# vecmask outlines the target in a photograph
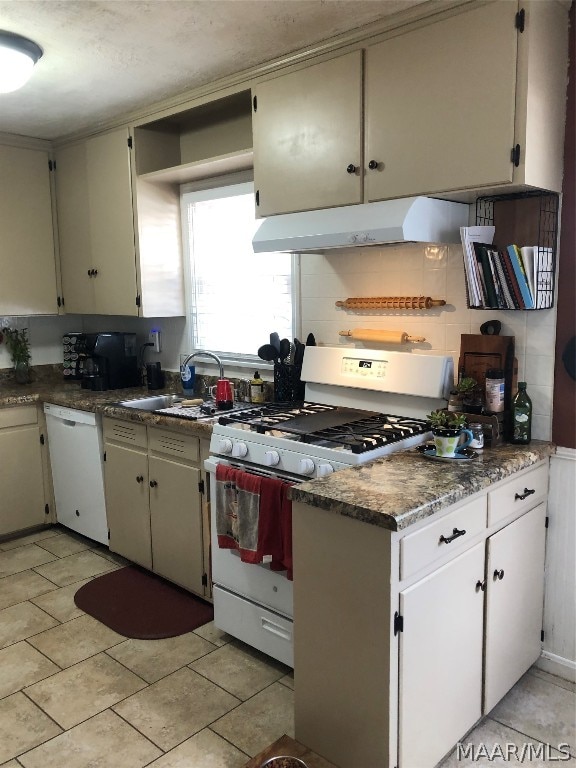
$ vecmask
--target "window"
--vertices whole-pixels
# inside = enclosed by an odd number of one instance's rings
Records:
[[[260,221],[255,219],[253,186],[251,182],[184,193],[182,197],[185,247],[189,257],[189,274],[187,298],[191,348],[211,350],[238,359],[255,356],[259,347],[267,342],[270,331],[277,331],[281,337],[294,338],[296,301],[292,298],[297,281],[295,256],[281,253],[253,254],[251,242]]]

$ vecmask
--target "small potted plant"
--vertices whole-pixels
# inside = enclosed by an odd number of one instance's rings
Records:
[[[463,413],[450,412],[446,410],[436,410],[428,414],[427,419],[434,435],[454,436],[459,435],[466,423],[466,415]]]
[[[31,358],[30,345],[27,329],[18,330],[9,328],[3,328],[0,334],[0,342],[4,338],[6,345],[11,356],[15,371],[15,378],[18,383],[26,383],[30,381],[29,363]]]
[[[457,386],[450,392],[449,407],[449,411],[468,411],[469,406],[475,402],[476,396],[477,381],[471,377],[464,377],[459,382]]]
[[[436,452],[436,456],[446,458],[455,458],[456,454],[462,452],[470,443],[473,437],[469,429],[465,429],[466,417],[465,413],[457,413],[444,410],[436,410],[428,414],[427,419],[430,425],[434,440]],[[464,443],[460,443],[461,434],[467,435],[467,439]]]

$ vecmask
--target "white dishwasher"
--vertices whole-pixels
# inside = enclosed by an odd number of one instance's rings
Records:
[[[105,505],[103,459],[103,443],[101,417],[93,413],[47,403],[43,406],[46,418],[57,518],[59,523],[83,535],[103,544],[108,544],[108,528]]]

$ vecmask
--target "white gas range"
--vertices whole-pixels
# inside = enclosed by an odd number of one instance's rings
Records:
[[[242,562],[236,550],[219,548],[216,533],[216,472],[219,464],[254,474],[276,478],[292,483],[325,476],[336,471],[380,458],[392,452],[406,450],[427,441],[430,435],[425,418],[430,411],[445,406],[453,380],[452,357],[340,347],[306,347],[301,379],[306,381],[305,401],[301,403],[275,403],[224,414],[214,426],[206,468],[210,472],[212,520],[212,577],[216,626],[287,664],[292,665],[292,584],[283,573],[271,570],[268,564],[254,565]]]

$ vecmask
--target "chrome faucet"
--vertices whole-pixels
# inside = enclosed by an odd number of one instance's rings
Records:
[[[223,365],[221,359],[215,354],[211,352],[199,350],[188,355],[183,362],[181,366],[183,368],[194,358],[201,355],[209,357],[215,360],[219,367],[219,378],[223,380],[224,376]]]

